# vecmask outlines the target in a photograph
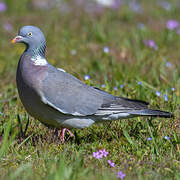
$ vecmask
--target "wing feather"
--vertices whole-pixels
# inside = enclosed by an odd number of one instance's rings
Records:
[[[134,110],[147,109],[148,103],[142,101],[127,99],[128,98],[117,97],[95,87],[91,87],[86,85],[82,82],[73,76],[63,71],[57,69],[52,66],[50,66],[47,74],[43,81],[42,80],[41,98],[43,102],[48,105],[62,113],[67,114],[78,116],[97,115],[114,114],[112,113],[128,112]]]
[[[83,116],[90,115],[94,114],[101,106],[103,103],[103,97],[101,94],[94,90],[94,88],[86,85],[79,80],[73,76],[65,72],[58,70],[51,66],[49,69],[47,74],[44,80],[42,81],[41,98],[43,102],[44,103],[54,108],[62,113],[66,114]]]

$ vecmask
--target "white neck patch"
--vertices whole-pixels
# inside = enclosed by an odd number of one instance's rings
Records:
[[[31,58],[32,62],[33,60],[34,65],[43,66],[48,64],[47,60],[44,58],[40,56],[36,56],[35,58]]]

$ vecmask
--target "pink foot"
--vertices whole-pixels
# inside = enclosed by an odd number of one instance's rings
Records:
[[[65,142],[65,137],[64,139],[65,135],[65,131],[68,131],[71,137],[75,136],[74,135],[69,129],[65,128],[62,129],[62,135],[60,130],[58,133],[58,135],[63,143]]]

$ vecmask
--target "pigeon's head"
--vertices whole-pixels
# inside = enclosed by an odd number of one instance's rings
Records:
[[[38,27],[32,26],[26,26],[22,27],[19,31],[18,35],[10,42],[15,43],[23,43],[27,45],[29,47],[40,46],[44,43],[45,45],[45,38],[43,33]]]

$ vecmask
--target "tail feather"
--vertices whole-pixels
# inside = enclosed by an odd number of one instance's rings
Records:
[[[130,112],[131,116],[132,115],[147,116],[160,117],[170,118],[173,117],[173,114],[169,112],[159,110],[147,109],[143,109],[141,110],[135,110]]]

